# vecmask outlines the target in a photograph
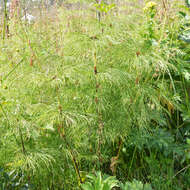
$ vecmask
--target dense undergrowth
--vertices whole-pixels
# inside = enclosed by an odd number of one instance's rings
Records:
[[[53,13],[53,20],[46,11],[32,24],[24,23],[15,17],[9,21],[9,35],[0,41],[0,167],[0,189],[34,189],[38,190],[53,189],[75,190],[79,189],[92,190],[109,190],[113,189],[132,190],[150,189],[161,190],[187,190],[190,186],[190,106],[189,99],[190,87],[189,58],[189,36],[190,13],[185,4],[178,1],[171,3],[164,9],[162,1],[156,1],[157,4],[147,2],[144,9],[135,2],[132,8],[123,4],[119,7],[111,7],[108,13],[103,15],[99,23],[93,10],[69,10],[62,8],[57,8]],[[116,177],[106,177],[107,175]]]

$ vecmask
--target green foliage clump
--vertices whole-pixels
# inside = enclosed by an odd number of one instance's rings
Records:
[[[87,182],[84,184],[82,184],[82,189],[85,190],[109,190],[113,189],[113,188],[118,186],[118,181],[114,178],[116,177],[110,176],[103,176],[102,178],[101,172],[97,172],[96,176],[92,175],[94,174],[90,174],[86,177],[88,178],[92,181],[91,182]]]
[[[152,190],[151,185],[147,184],[144,185],[142,182],[135,180],[131,181],[133,182],[126,182],[126,183],[121,185],[121,189],[124,190]]]
[[[116,4],[114,10],[112,4],[104,4],[97,10],[103,12],[100,23],[96,18],[94,9],[81,9],[73,11],[60,7],[53,11],[53,20],[51,13],[41,9],[41,17],[31,24],[25,23],[16,18],[8,21],[9,34],[0,39],[0,104],[0,164],[9,175],[10,170],[23,175],[5,179],[2,175],[0,179],[6,188],[15,183],[19,184],[18,188],[23,188],[27,183],[30,188],[42,190],[49,189],[93,189],[101,190],[118,188],[119,182],[123,183],[122,188],[127,189],[139,188],[168,190],[187,189],[190,185],[189,147],[190,132],[189,128],[190,114],[189,92],[190,86],[189,54],[190,50],[188,41],[183,39],[189,26],[187,7],[170,4],[164,8],[162,3],[148,2],[144,10],[122,2],[120,7]],[[93,171],[101,171],[92,176]],[[116,177],[106,177],[105,173]],[[125,14],[135,11],[135,14]]]

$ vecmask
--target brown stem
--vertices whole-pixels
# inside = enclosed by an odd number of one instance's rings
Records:
[[[167,7],[168,3],[167,0],[162,0],[163,5],[165,13],[166,16],[167,13]]]
[[[73,152],[71,149],[71,147],[70,149],[68,143],[67,146],[70,150],[69,149],[72,159],[72,160],[74,164],[75,170],[77,173],[78,178],[80,182],[81,185],[82,183],[82,179],[80,175],[79,165],[78,164]],[[65,142],[66,144],[66,139]]]
[[[4,0],[4,19],[3,34],[3,39],[5,39],[5,35],[9,36],[9,30],[8,19],[8,15],[7,11],[8,13],[7,8],[7,0]]]
[[[21,11],[20,8],[20,0],[13,0],[11,1],[10,10],[10,18],[17,17],[18,18],[19,17],[21,12],[19,11]]]
[[[114,176],[115,175],[116,175],[117,166],[119,157],[123,143],[122,139],[120,138],[119,140],[118,151],[116,156],[111,158],[111,161],[110,168]]]
[[[75,170],[79,180],[80,184],[82,184],[82,179],[80,175],[79,165],[78,164],[75,156],[74,153],[71,148],[66,138],[66,136],[65,131],[63,126],[64,126],[62,121],[61,120],[61,124],[60,128],[64,129],[62,131],[64,131],[64,133],[62,132],[62,134],[60,129],[58,129],[58,130],[60,134],[61,137],[63,138],[66,145],[71,155],[72,160],[74,165]],[[61,118],[62,118],[63,114],[62,113],[62,108],[63,107],[59,106],[59,110]]]
[[[98,93],[100,85],[99,84],[97,78],[98,71],[97,68],[97,62],[96,53],[94,53],[94,67],[95,83],[96,92],[95,99],[96,108],[96,112],[98,119],[98,144],[97,151],[99,162],[100,165],[102,162],[101,151],[102,139],[103,127],[102,116],[98,109],[99,100],[98,97]]]

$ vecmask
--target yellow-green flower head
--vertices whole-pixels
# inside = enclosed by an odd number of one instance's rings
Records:
[[[145,11],[149,11],[147,10],[154,9],[157,5],[157,3],[156,3],[152,1],[151,1],[147,3],[146,3],[145,7],[142,9]]]

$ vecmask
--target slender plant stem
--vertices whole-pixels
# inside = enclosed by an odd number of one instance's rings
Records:
[[[7,33],[7,37],[9,33],[8,18],[7,4],[7,0],[4,0],[4,17],[3,32],[3,38],[4,40]]]
[[[0,107],[6,119],[8,127],[9,126],[10,128],[10,124],[7,114],[4,109],[1,103],[0,102]]]
[[[94,67],[95,83],[95,92],[96,92],[95,96],[96,112],[97,116],[98,130],[97,135],[98,133],[98,142],[97,153],[99,161],[99,166],[100,168],[102,161],[101,150],[102,142],[103,144],[102,139],[103,128],[104,124],[103,126],[102,116],[99,110],[99,99],[98,95],[100,83],[99,85],[97,77],[98,73],[97,66],[97,62],[96,53],[94,53]]]
[[[23,58],[18,62],[20,63],[17,63],[15,67],[5,76],[1,82],[3,83],[16,69],[23,61],[25,59]]]
[[[190,164],[188,165],[177,172],[172,178],[172,179],[176,177],[178,175],[185,170],[188,170],[186,169],[190,168]]]
[[[26,151],[24,143],[23,136],[20,126],[19,124],[18,130],[19,128],[19,133],[21,141],[22,149],[24,155],[26,155]]]
[[[82,179],[80,175],[79,165],[78,164],[75,156],[73,151],[72,150],[72,149],[68,142],[66,136],[65,131],[64,129],[64,134],[62,133],[60,134],[62,138],[63,138],[66,145],[68,149],[72,159],[75,170],[79,181],[79,184],[82,184]],[[60,117],[63,118],[62,108],[60,105],[59,108]],[[63,123],[62,118],[61,121],[61,128],[64,128],[63,125],[64,127]]]
[[[99,24],[101,21],[101,12],[99,11],[97,11],[98,18]],[[102,1],[103,0],[96,0],[96,3],[100,5]]]
[[[114,162],[113,172],[112,170],[113,175],[116,175],[117,171],[117,166],[119,157],[123,144],[123,142],[121,138],[119,138],[119,144],[118,151],[115,158],[114,159],[115,164]]]
[[[135,145],[135,149],[134,149],[132,158],[130,164],[128,172],[128,178],[130,175],[132,166],[134,159],[137,148]]]

